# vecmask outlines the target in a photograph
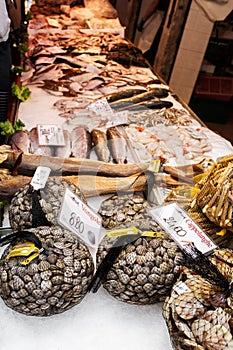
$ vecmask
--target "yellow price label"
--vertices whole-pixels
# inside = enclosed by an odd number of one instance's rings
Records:
[[[107,236],[112,238],[113,237],[117,237],[126,235],[131,234],[135,234],[135,235],[139,232],[139,228],[138,230],[135,226],[131,226],[127,228],[126,228],[110,230],[106,230],[106,232]]]
[[[10,251],[6,257],[6,259],[10,259],[11,257],[22,256],[28,256],[33,253],[39,253],[39,248],[36,247],[34,243],[30,242],[26,242],[24,243],[20,243],[15,245]]]
[[[161,238],[162,236],[162,232],[146,231],[144,231],[141,236],[144,236],[154,238]]]

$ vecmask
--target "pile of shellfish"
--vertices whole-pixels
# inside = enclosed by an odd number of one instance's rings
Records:
[[[85,198],[77,186],[57,176],[48,178],[45,187],[37,191],[29,184],[19,190],[12,199],[9,209],[9,218],[12,229],[15,233],[12,241],[6,248],[1,258],[0,269],[0,294],[7,306],[26,315],[41,316],[48,316],[66,311],[81,301],[86,294],[94,273],[94,263],[88,248],[75,234],[70,231],[58,226],[58,217],[65,192],[67,188],[85,202]],[[41,242],[42,248],[33,256],[25,264],[25,256],[17,250],[19,246],[32,243],[29,236],[23,237],[21,232],[34,235]],[[17,254],[12,254],[16,248]]]
[[[223,281],[225,281],[225,286],[217,283],[198,274],[187,268],[183,268],[183,270],[178,281],[173,286],[170,296],[167,297],[163,306],[163,315],[166,321],[174,349],[181,350],[189,349],[208,350],[218,350],[233,349],[232,318],[232,291],[231,286],[233,274],[233,251],[229,249],[216,249],[209,259],[221,274]]]
[[[158,302],[163,301],[168,294],[179,273],[179,269],[184,260],[183,254],[175,242],[163,230],[155,221],[148,212],[150,205],[142,195],[138,193],[132,194],[121,194],[113,196],[102,203],[99,213],[103,219],[103,226],[109,229],[110,234],[105,236],[99,246],[97,253],[97,266],[99,266],[116,241],[117,237],[110,237],[112,232],[121,228],[136,227],[138,230],[139,237],[122,247],[120,253],[114,262],[107,274],[103,286],[112,296],[121,301],[134,304],[152,304]],[[150,236],[146,236],[147,232],[154,233]]]
[[[140,231],[142,236],[122,247],[120,253],[107,273],[103,286],[109,293],[112,296],[121,301],[133,304],[152,304],[158,302],[163,301],[168,294],[178,275],[180,267],[183,263],[184,257],[182,253],[175,242],[168,237],[164,232],[159,232],[156,238],[143,236],[143,231]],[[115,242],[116,238],[111,238],[106,235],[99,246],[97,254],[97,267],[101,263]],[[140,226],[140,221],[136,223]]]
[[[93,276],[94,268],[93,261],[90,253],[86,246],[78,240],[77,236],[69,231],[56,226],[50,227],[29,228],[28,232],[34,233],[40,240],[42,244],[43,250],[38,256],[27,265],[21,265],[22,261],[26,257],[18,256],[12,257],[8,260],[7,255],[12,248],[12,243],[6,248],[1,258],[0,271],[0,294],[7,306],[21,313],[32,316],[50,316],[54,314],[61,313],[81,302],[87,292],[88,286]]]
[[[223,157],[219,162],[215,163],[207,174],[197,185],[200,189],[193,201],[193,205],[197,204],[201,208],[203,213],[208,217],[210,221],[221,227],[233,232],[233,156]]]
[[[114,195],[108,199],[102,202],[101,206],[98,212],[102,218],[102,223],[103,227],[111,229],[120,225],[123,223],[126,224],[134,220],[139,220],[144,218],[146,214],[146,210],[149,206],[149,203],[139,194],[124,194]]]
[[[79,188],[70,182],[61,178],[57,176],[49,177],[44,188],[39,190],[39,192],[37,193],[39,204],[48,222],[48,223],[56,225],[58,223],[57,220],[60,210],[63,198],[66,188],[70,189],[73,193],[80,197],[81,200],[85,202],[85,199],[81,192]],[[13,230],[13,231],[17,231],[33,227],[33,214],[32,194],[33,190],[32,186],[29,184],[21,188],[15,195],[12,199],[10,204],[9,211],[9,216],[10,224]],[[38,213],[34,214],[36,216],[35,220],[38,221],[39,217]]]

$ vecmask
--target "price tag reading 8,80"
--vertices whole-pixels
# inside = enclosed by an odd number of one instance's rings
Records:
[[[88,246],[95,247],[98,245],[100,239],[101,219],[93,210],[84,203],[71,191],[67,188],[64,195],[62,203],[60,212],[58,218],[58,222],[65,228],[73,232],[79,236]]]

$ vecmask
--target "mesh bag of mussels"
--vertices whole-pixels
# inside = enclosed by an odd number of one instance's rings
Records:
[[[85,202],[84,198],[78,187],[69,182],[58,177],[50,177],[43,189],[35,190],[31,185],[27,185],[18,191],[10,203],[9,212],[10,223],[14,232],[10,240],[7,235],[5,243],[9,243],[1,258],[0,271],[0,294],[6,305],[17,311],[27,315],[40,316],[48,316],[63,312],[80,302],[87,292],[89,285],[94,273],[94,264],[90,253],[85,244],[78,239],[77,235],[56,225],[58,215],[66,188],[68,188]],[[28,253],[25,257],[24,251]]]
[[[17,233],[15,241],[9,244],[3,253],[0,265],[0,294],[7,306],[21,313],[32,316],[48,316],[66,311],[81,301],[87,292],[88,286],[93,276],[94,268],[93,261],[89,251],[85,245],[79,241],[76,235],[69,231],[57,226],[42,226],[35,228],[31,228],[24,232],[23,240],[19,231]],[[18,256],[11,253],[13,248],[25,248],[25,239],[28,244],[27,234],[34,234],[41,243],[42,248],[38,253],[36,257],[27,264],[25,264],[25,256]]]
[[[11,200],[9,211],[9,220],[13,231],[18,231],[27,228],[45,225],[57,224],[57,219],[60,209],[62,201],[66,188],[70,189],[75,194],[85,203],[87,203],[83,195],[77,186],[66,180],[53,176],[55,177],[49,177],[44,188],[37,191],[29,184],[20,189]]]
[[[230,249],[215,249],[213,253],[208,257],[200,256],[196,262],[192,262],[188,267],[184,267],[182,272],[173,287],[170,296],[167,297],[163,306],[163,316],[167,324],[172,344],[175,350],[218,350],[233,349],[233,295],[232,291],[233,271],[233,251]]]
[[[164,300],[168,294],[179,272],[180,265],[184,262],[183,254],[175,242],[165,233],[161,229],[146,211],[148,204],[144,198],[137,194],[123,195],[115,195],[102,203],[99,213],[103,218],[103,224],[107,228],[111,228],[110,231],[134,226],[138,229],[138,235],[132,235],[129,241],[121,247],[119,254],[113,262],[108,265],[108,269],[103,280],[103,286],[112,296],[121,301],[137,304],[150,304]],[[100,244],[97,254],[97,268],[101,265],[118,239],[115,237],[110,237],[106,235]],[[152,233],[150,237],[145,235]]]

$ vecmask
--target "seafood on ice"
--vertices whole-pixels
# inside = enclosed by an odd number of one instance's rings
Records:
[[[177,164],[182,164],[188,161],[193,160],[197,161],[202,159],[205,154],[209,152],[212,148],[207,139],[204,128],[198,127],[198,128],[170,126],[160,125],[160,124],[153,127],[144,128],[143,126],[133,125],[133,124],[125,128],[126,134],[133,144],[134,142],[142,144],[151,155],[153,159],[160,159],[165,163],[175,162]]]

